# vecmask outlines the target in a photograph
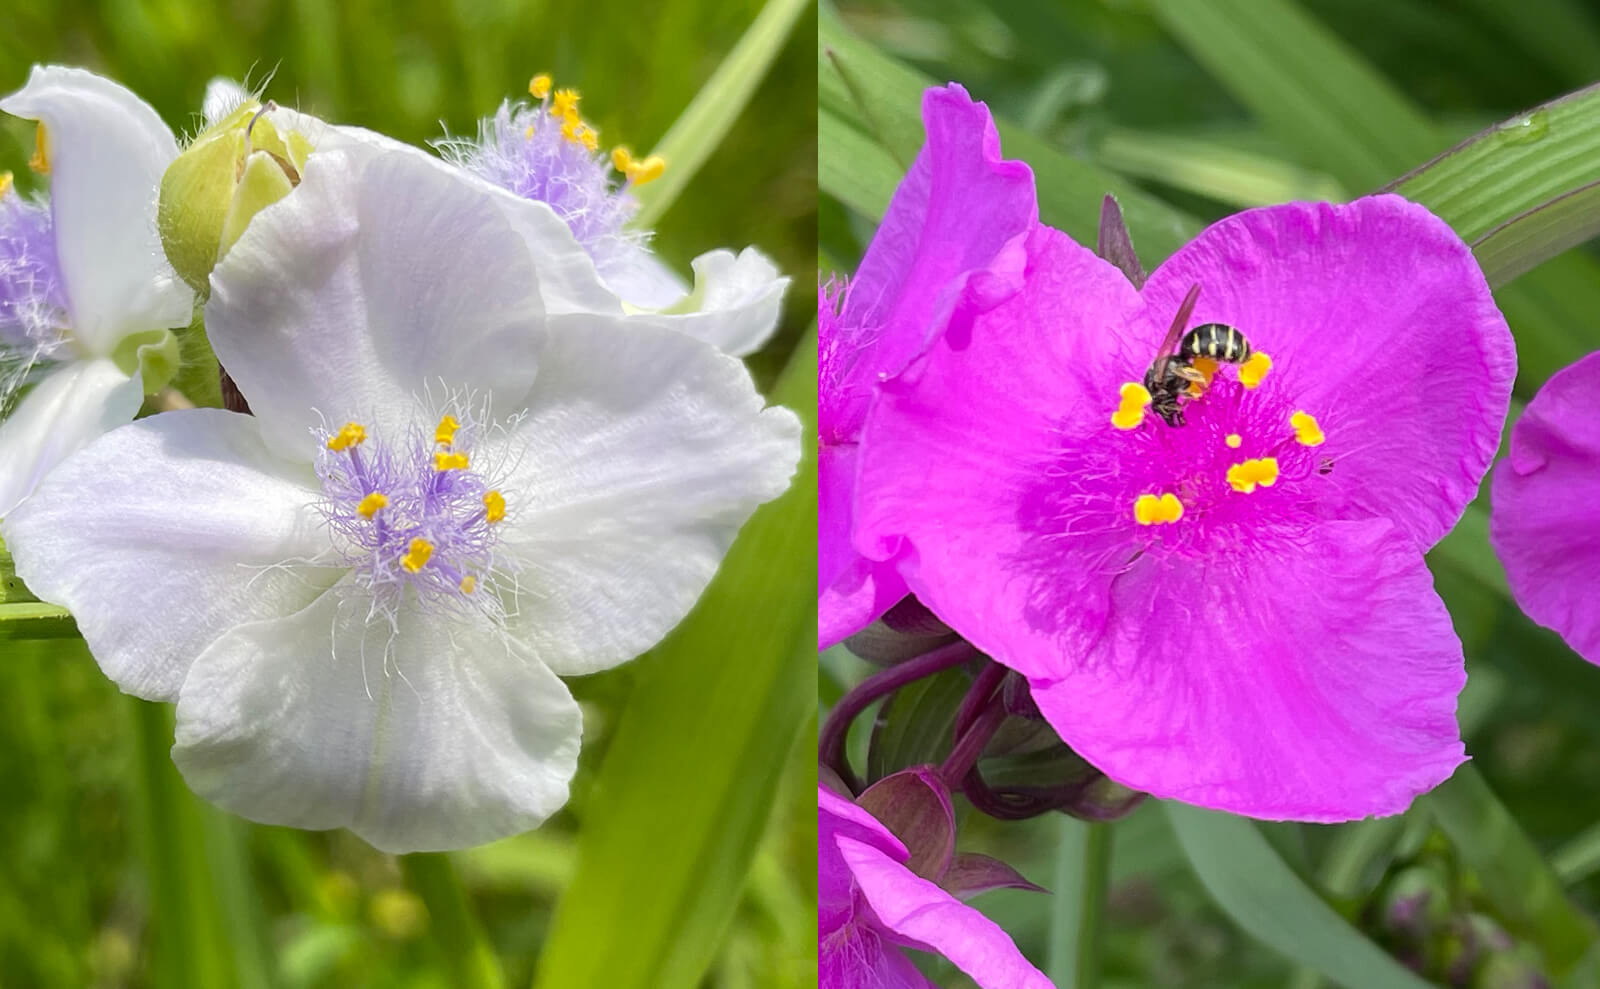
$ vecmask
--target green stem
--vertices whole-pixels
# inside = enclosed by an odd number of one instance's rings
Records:
[[[420,853],[401,856],[400,863],[408,885],[422,898],[430,916],[432,933],[452,974],[451,984],[459,989],[504,989],[504,978],[499,963],[473,912],[450,859],[442,853]]]
[[[1085,822],[1063,815],[1060,826],[1048,966],[1050,977],[1059,989],[1093,989],[1098,985],[1101,967],[1104,915],[1110,876],[1112,834],[1110,822]]]

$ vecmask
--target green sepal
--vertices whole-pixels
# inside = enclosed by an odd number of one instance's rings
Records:
[[[203,300],[209,293],[209,275],[217,259],[221,232],[232,202],[238,166],[246,151],[243,130],[221,131],[215,128],[203,134],[174,160],[162,177],[156,220],[166,255],[176,272]]]
[[[179,345],[176,336],[168,329],[157,329],[134,334],[122,340],[110,356],[118,368],[128,375],[140,374],[145,394],[154,394],[171,382],[181,366]]]
[[[294,187],[294,183],[284,169],[288,167],[286,158],[270,151],[254,150],[245,159],[244,170],[233,196],[229,209],[222,225],[216,258],[220,260],[240,237],[253,217],[263,209],[288,195]]]

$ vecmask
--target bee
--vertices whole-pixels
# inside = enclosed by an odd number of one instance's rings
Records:
[[[1185,296],[1144,380],[1145,389],[1151,394],[1151,409],[1171,427],[1182,427],[1185,421],[1180,398],[1198,397],[1209,383],[1206,374],[1193,365],[1196,360],[1202,358],[1224,363],[1241,364],[1251,357],[1252,349],[1244,334],[1232,326],[1220,323],[1206,323],[1184,332],[1198,298],[1201,286],[1194,284]]]

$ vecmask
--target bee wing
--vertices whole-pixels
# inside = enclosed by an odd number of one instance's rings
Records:
[[[1152,370],[1155,381],[1163,380],[1168,361],[1175,353],[1197,302],[1201,286],[1196,282],[1190,288],[1179,308],[1158,352]]]

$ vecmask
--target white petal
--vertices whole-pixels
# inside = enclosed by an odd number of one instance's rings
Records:
[[[127,692],[150,699],[173,700],[193,660],[224,631],[244,621],[297,611],[335,581],[342,571],[278,565],[327,551],[330,543],[312,503],[316,480],[306,467],[284,463],[265,449],[253,418],[210,408],[165,413],[116,429],[64,463],[0,526],[21,578],[42,599],[70,609],[101,668]]]
[[[203,118],[208,126],[213,125],[230,115],[239,107],[254,98],[251,93],[238,83],[228,78],[219,76],[212,79],[207,86],[202,105]]]
[[[126,88],[81,69],[36,65],[25,88],[0,101],[0,109],[21,117],[42,121],[46,127],[51,173],[51,202],[58,254],[75,336],[95,355],[108,356],[121,338],[133,332],[189,325],[194,296],[167,264],[155,222],[160,178],[177,153],[174,136],[153,109]]]
[[[630,305],[659,310],[632,317],[635,321],[678,331],[713,344],[725,352],[739,356],[755,352],[769,339],[778,324],[783,294],[789,282],[763,254],[751,247],[736,255],[727,250],[715,250],[694,259],[695,285],[693,291],[662,303],[664,284],[659,274],[650,275],[645,267],[624,278],[620,286],[614,273],[607,272],[608,279]],[[651,292],[654,302],[629,296],[626,287]],[[652,257],[649,263],[659,267]]]
[[[142,404],[143,389],[139,377],[126,375],[107,359],[68,362],[51,370],[0,424],[0,518],[4,518],[56,465],[106,432],[132,420]]]
[[[601,273],[608,287],[636,310],[657,310],[667,308],[682,300],[691,293],[691,286],[647,248],[635,246],[608,260]]]
[[[350,420],[381,428],[409,422],[416,396],[429,386],[492,392],[498,404],[519,405],[533,378],[542,313],[535,271],[522,242],[479,186],[426,161],[419,154],[387,153],[365,156],[332,150],[312,155],[301,183],[289,196],[258,214],[212,275],[206,322],[213,349],[263,424],[269,444],[285,456],[309,461],[313,448],[307,430],[325,419],[335,424]]]
[[[757,506],[785,490],[799,457],[800,422],[787,409],[765,409],[743,364],[696,340],[619,318],[555,317],[526,418],[510,439],[506,459],[517,466],[503,487],[509,510],[502,543],[522,567],[518,599],[507,606],[513,629],[553,671],[563,675],[592,672],[629,660],[657,642],[687,613],[707,585],[738,530]]]
[[[381,850],[395,853],[464,847],[533,828],[565,803],[579,748],[581,715],[564,684],[516,644],[486,624],[453,624],[436,616],[402,615],[397,632],[365,621],[369,604],[344,594],[354,586],[343,583],[295,616],[241,626],[218,641],[196,662],[179,698],[175,761],[194,790],[224,808],[257,821],[313,829],[347,827]]]

